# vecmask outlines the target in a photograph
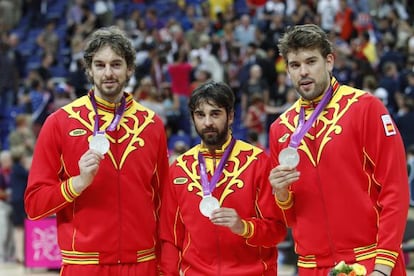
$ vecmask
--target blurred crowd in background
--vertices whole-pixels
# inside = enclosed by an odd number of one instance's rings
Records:
[[[276,46],[279,38],[289,25],[312,23],[320,25],[329,35],[336,50],[334,74],[338,81],[371,92],[382,100],[392,115],[402,135],[407,151],[407,160],[414,165],[414,7],[408,1],[378,0],[157,0],[150,1],[138,0],[90,0],[0,0],[0,208],[0,242],[9,241],[9,246],[0,249],[0,261],[23,260],[22,238],[24,217],[23,196],[36,138],[46,117],[60,107],[85,94],[91,89],[82,66],[83,49],[87,36],[96,28],[113,25],[120,26],[129,36],[137,50],[136,70],[127,90],[142,104],[154,110],[163,120],[167,131],[171,160],[197,142],[197,136],[192,128],[186,102],[192,90],[207,80],[224,81],[230,85],[236,96],[236,119],[233,126],[233,135],[267,149],[269,125],[297,99]],[[14,232],[4,226],[3,221],[12,213]]]

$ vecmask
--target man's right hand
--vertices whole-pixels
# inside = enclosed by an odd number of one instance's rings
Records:
[[[104,155],[94,150],[89,149],[88,151],[83,154],[78,162],[79,170],[81,174],[73,178],[73,185],[75,192],[80,193],[90,185],[98,171],[100,162],[104,159]]]
[[[283,202],[287,200],[289,195],[289,187],[291,184],[299,179],[300,173],[295,169],[297,168],[292,168],[287,166],[279,165],[271,170],[269,177],[269,181],[278,200],[279,201]]]

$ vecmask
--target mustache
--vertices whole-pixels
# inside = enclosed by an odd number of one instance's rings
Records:
[[[298,82],[299,85],[305,83],[314,82],[314,79],[313,78],[305,77],[306,78],[301,78]]]
[[[216,132],[218,131],[214,128],[206,128],[202,130],[203,135],[204,134],[208,132]]]

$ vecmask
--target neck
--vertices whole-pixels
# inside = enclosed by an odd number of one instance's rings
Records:
[[[206,145],[206,148],[209,150],[207,151],[213,155],[215,154],[217,150],[224,150],[224,146],[230,139],[231,138],[229,134],[224,140],[214,145]]]
[[[116,104],[121,102],[122,98],[124,94],[122,93],[120,93],[116,95],[111,96],[107,95],[101,95],[103,94],[95,90],[95,96],[96,96],[108,102]]]

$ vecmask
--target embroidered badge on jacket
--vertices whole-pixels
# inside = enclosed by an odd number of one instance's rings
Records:
[[[389,136],[396,135],[396,128],[395,128],[392,120],[390,116],[391,115],[385,114],[387,115],[382,115],[381,117],[383,124],[386,136]]]

